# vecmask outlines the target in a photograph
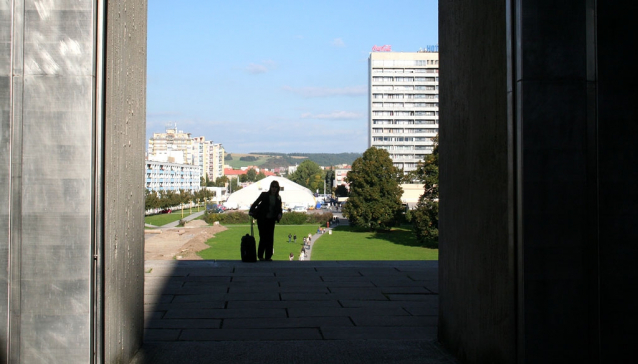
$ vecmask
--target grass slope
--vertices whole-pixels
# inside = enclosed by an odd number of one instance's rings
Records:
[[[341,226],[334,229],[332,235],[323,235],[313,246],[311,260],[327,260],[331,261],[338,260],[438,260],[438,249],[430,249],[419,246],[412,231],[408,228],[394,228],[389,232],[381,233],[356,231],[353,227]]]
[[[332,234],[324,234],[314,243],[311,260],[438,260],[438,250],[419,247],[412,232],[407,228],[399,228],[387,233],[360,232],[350,227],[337,227]],[[250,231],[250,225],[226,225],[227,230],[218,234],[207,242],[211,247],[198,253],[203,259],[212,260],[240,260],[240,245],[241,237]],[[275,232],[275,239],[273,260],[287,260],[291,251],[297,260],[302,247],[303,236],[316,232],[318,225],[276,225]],[[297,244],[288,243],[288,233],[297,234]],[[258,231],[255,224],[255,237],[258,244],[259,241]]]
[[[240,260],[240,247],[241,237],[250,232],[250,225],[224,225],[229,229],[216,234],[214,238],[209,239],[206,243],[212,247],[199,252],[198,255],[204,259],[209,260]],[[288,260],[288,256],[292,252],[297,260],[303,244],[303,236],[316,233],[318,225],[281,225],[277,224],[275,228],[274,251],[273,260]],[[288,243],[288,233],[297,235],[297,243]],[[257,244],[259,243],[259,235],[256,223],[254,229],[254,233]]]

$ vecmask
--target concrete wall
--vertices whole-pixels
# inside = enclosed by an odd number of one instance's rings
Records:
[[[98,351],[97,362],[127,362],[141,344],[143,332],[143,165],[145,125],[146,1],[109,1],[108,22],[104,21],[104,2],[89,0],[78,1],[56,0],[41,2],[30,0],[0,0],[0,362],[43,363],[87,363],[94,359],[93,352]]]
[[[512,245],[512,210],[511,199],[513,191],[511,129],[508,118],[506,10],[504,2],[481,1],[475,2],[439,1],[440,88],[440,246],[439,267],[440,295],[439,338],[457,357],[472,362],[513,363],[515,356],[515,288],[513,270],[514,249]]]
[[[104,145],[104,288],[104,353],[105,363],[128,363],[142,343],[143,333],[144,251],[144,239],[143,232],[144,220],[146,104],[146,33],[147,5],[145,0],[108,1],[106,40],[106,63]]]
[[[636,322],[636,299],[626,294],[636,278],[637,197],[638,127],[636,121],[636,55],[623,49],[633,41],[627,27],[632,22],[627,4],[611,4],[582,0],[563,1],[527,0],[502,2],[440,2],[441,103],[440,316],[439,338],[456,356],[470,363],[622,362],[627,357],[638,330],[629,323]]]

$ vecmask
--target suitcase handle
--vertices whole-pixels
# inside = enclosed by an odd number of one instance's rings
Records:
[[[254,236],[253,226],[254,220],[252,216],[250,216],[251,226],[251,236]]]

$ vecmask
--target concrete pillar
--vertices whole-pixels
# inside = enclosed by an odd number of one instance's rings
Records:
[[[638,127],[636,123],[635,52],[623,52],[623,45],[631,42],[631,11],[626,4],[605,4],[584,0],[563,1],[527,0],[519,1],[461,3],[443,0],[440,5],[441,89],[441,163],[440,340],[457,356],[470,363],[553,362],[621,362],[637,332],[627,323],[635,320],[635,301],[623,293],[636,276],[636,235],[637,176],[636,172]]]
[[[0,362],[37,363],[127,362],[141,345],[143,332],[143,164],[145,133],[146,3],[140,0],[102,1],[64,1],[0,0]]]

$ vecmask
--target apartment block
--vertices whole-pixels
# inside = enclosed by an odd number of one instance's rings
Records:
[[[437,51],[401,52],[371,52],[369,59],[369,85],[368,146],[388,150],[395,166],[406,171],[415,170],[418,162],[433,151],[433,138],[438,134],[439,120],[439,56],[437,47],[427,47]]]

